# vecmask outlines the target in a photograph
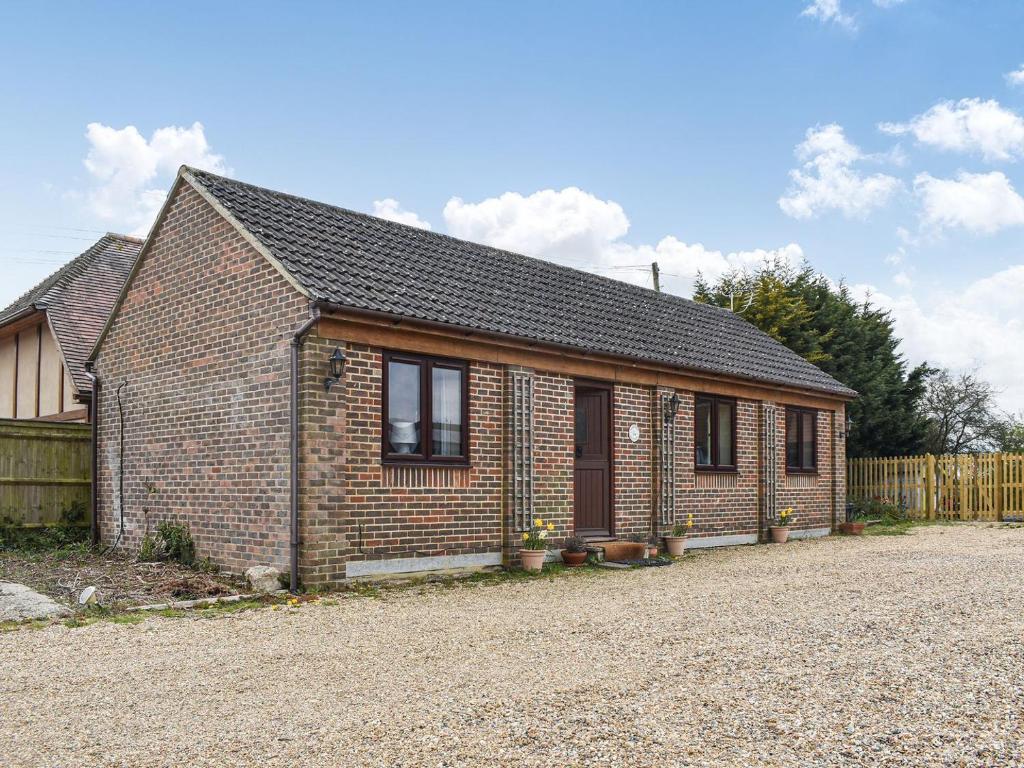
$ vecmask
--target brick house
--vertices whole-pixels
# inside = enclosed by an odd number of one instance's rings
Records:
[[[834,528],[845,498],[844,404],[856,394],[729,311],[187,168],[181,170],[93,354],[99,383],[96,503],[101,537],[133,548],[162,518],[188,521],[200,551],[233,572],[255,564],[275,564],[312,585],[361,575],[514,562],[519,533],[534,515],[556,522],[559,537],[575,533],[602,538],[663,531],[693,513],[693,546],[757,543],[780,507],[797,508],[799,536],[825,535]]]
[[[122,288],[142,244],[142,240],[109,232],[80,255],[0,311],[0,418],[87,421],[92,385],[84,365]]]

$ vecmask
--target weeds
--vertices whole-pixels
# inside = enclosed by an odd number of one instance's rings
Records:
[[[169,521],[164,521],[159,523],[155,534],[151,536],[147,533],[140,546],[139,559],[144,562],[173,561],[189,567],[194,567],[196,563],[196,554],[195,545],[188,525],[183,523],[176,523]],[[200,563],[212,567],[208,557]]]
[[[11,514],[0,515],[0,549],[34,552],[73,550],[84,547],[89,535],[89,528],[85,523],[88,509],[85,504],[77,500],[60,510],[57,524],[42,526],[25,526],[22,518]]]

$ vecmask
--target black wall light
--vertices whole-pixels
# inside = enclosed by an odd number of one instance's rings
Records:
[[[343,366],[346,360],[346,356],[337,346],[329,358],[330,375],[324,379],[324,385],[325,391],[329,391],[332,386],[340,381]]]
[[[680,399],[677,393],[673,393],[671,397],[664,402],[664,416],[666,421],[674,421],[679,409],[680,403]]]

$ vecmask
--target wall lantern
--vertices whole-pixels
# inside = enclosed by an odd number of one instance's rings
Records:
[[[680,399],[677,393],[673,393],[672,397],[665,401],[664,408],[664,415],[666,422],[674,421],[680,405]]]
[[[329,358],[330,375],[324,381],[324,385],[325,391],[329,391],[331,386],[339,382],[342,374],[342,369],[347,357],[337,346]]]
[[[845,421],[845,431],[840,435],[844,439],[848,439],[852,430],[854,422],[848,413],[847,413]]]

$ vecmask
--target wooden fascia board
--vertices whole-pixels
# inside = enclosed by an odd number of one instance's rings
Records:
[[[0,327],[0,338],[6,338],[15,335],[21,331],[35,326],[46,321],[46,315],[45,311],[36,309],[30,313],[22,316]]]
[[[606,356],[578,354],[526,342],[518,345],[509,340],[488,337],[484,334],[446,333],[438,328],[418,326],[414,321],[386,321],[334,312],[324,312],[319,320],[317,333],[324,338],[364,344],[369,346],[530,368],[540,371],[626,384],[657,386],[756,400],[765,400],[832,411],[842,408],[847,398],[750,381],[650,364],[634,363]]]

